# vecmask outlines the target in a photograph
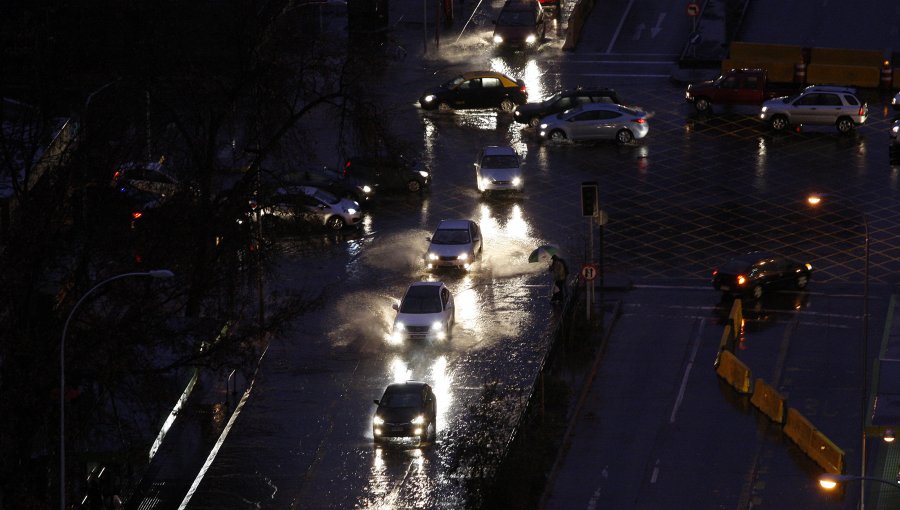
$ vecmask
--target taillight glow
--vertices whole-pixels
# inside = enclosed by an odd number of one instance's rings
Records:
[[[747,281],[744,275],[738,275],[736,279],[738,285],[744,285]]]
[[[865,114],[865,108],[861,107],[859,109],[858,115],[860,116],[864,116]]]
[[[136,220],[142,217],[143,213],[139,211],[134,211],[136,212],[132,212],[131,215],[134,220]]]
[[[642,124],[646,123],[646,120],[643,118],[639,118],[634,121],[634,122],[638,124]]]

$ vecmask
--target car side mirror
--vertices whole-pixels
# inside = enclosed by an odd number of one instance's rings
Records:
[[[397,303],[393,303],[395,304],[392,304],[392,309],[399,311],[399,305]]]

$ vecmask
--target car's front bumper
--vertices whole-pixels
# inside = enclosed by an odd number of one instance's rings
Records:
[[[385,423],[381,425],[373,425],[373,437],[377,439],[384,438],[422,437],[425,432],[425,425],[415,425],[407,422],[405,423]]]

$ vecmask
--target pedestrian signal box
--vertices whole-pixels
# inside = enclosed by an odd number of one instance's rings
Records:
[[[598,188],[598,184],[592,180],[588,182],[583,182],[581,186],[581,201],[582,213],[584,217],[592,217],[597,215],[599,209]]]

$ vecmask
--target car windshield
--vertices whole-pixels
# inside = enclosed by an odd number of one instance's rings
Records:
[[[554,103],[561,98],[561,93],[557,93],[555,94],[549,98],[541,102],[542,105],[546,107]]]
[[[409,288],[401,303],[399,311],[402,313],[419,314],[441,313],[442,309],[442,305],[437,287],[429,286],[415,286]]]
[[[314,192],[313,196],[317,199],[325,203],[331,204],[335,204],[339,203],[339,199],[335,196],[329,192],[319,189]]]
[[[417,391],[396,391],[392,392],[386,392],[380,401],[381,406],[392,408],[403,408],[420,407],[422,404],[421,392]]]
[[[453,88],[457,86],[466,80],[461,76],[457,76],[444,84],[445,89],[446,88]]]
[[[534,20],[531,11],[513,10],[505,10],[500,13],[497,23],[498,26],[529,26],[534,25]]]
[[[512,155],[488,155],[483,157],[481,166],[484,168],[516,168],[519,166],[517,157]]]
[[[469,232],[465,229],[438,229],[434,234],[431,241],[433,244],[452,245],[468,244],[470,241]]]

